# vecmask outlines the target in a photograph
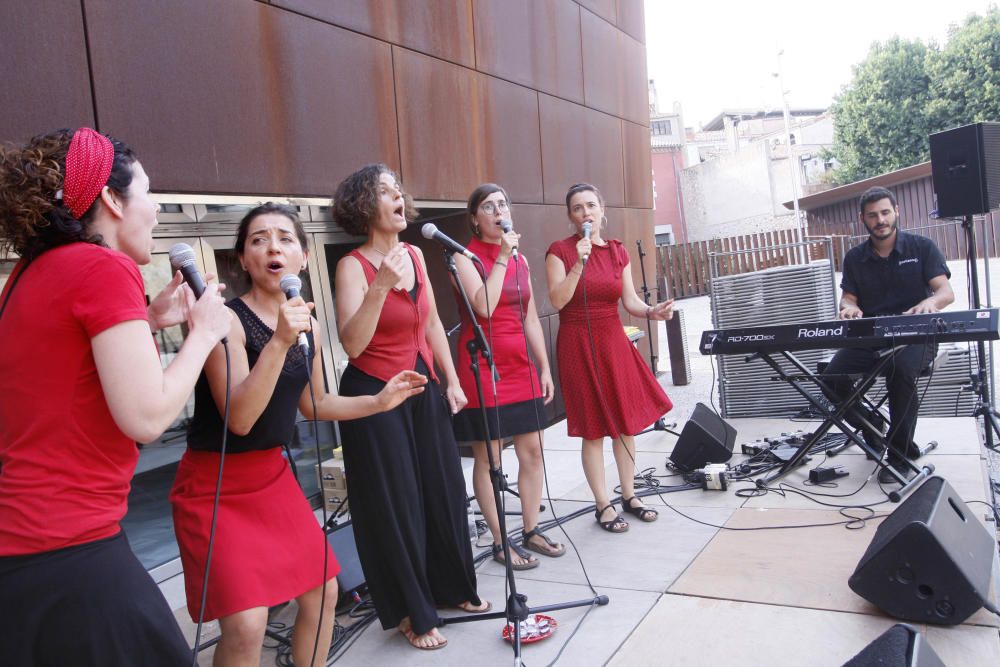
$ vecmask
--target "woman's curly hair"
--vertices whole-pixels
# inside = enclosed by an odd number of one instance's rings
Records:
[[[390,168],[383,164],[369,164],[345,178],[338,186],[332,200],[332,217],[347,233],[359,236],[367,236],[370,223],[375,220],[378,213],[379,187],[379,179],[382,174],[390,174],[400,187],[399,178]],[[404,217],[411,222],[418,213],[409,194],[403,192],[404,204]]]
[[[32,259],[49,249],[77,241],[103,244],[101,237],[90,232],[88,228],[94,214],[96,203],[77,221],[57,194],[63,189],[66,157],[74,131],[67,129],[61,129],[33,137],[25,144],[0,146],[0,255],[5,255],[12,251],[25,258]],[[106,185],[120,196],[125,198],[133,176],[132,165],[137,160],[131,149],[123,143],[108,136],[114,148],[114,158],[111,173]]]

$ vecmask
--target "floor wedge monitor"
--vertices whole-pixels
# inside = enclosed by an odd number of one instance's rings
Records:
[[[848,582],[851,589],[890,616],[912,622],[946,625],[960,624],[978,610],[988,598],[995,540],[944,478],[933,476],[917,489],[882,522]]]
[[[845,667],[945,667],[944,663],[927,642],[923,635],[914,628],[906,624],[896,624],[880,635],[849,661],[842,666]]]
[[[668,459],[681,471],[690,471],[704,467],[708,463],[725,463],[731,458],[736,436],[736,429],[729,424],[703,403],[697,403],[692,415],[683,428],[676,444]]]

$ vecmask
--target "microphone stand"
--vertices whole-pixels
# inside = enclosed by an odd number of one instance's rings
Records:
[[[494,500],[497,509],[507,586],[510,592],[503,611],[481,614],[467,614],[441,619],[441,625],[505,618],[513,624],[512,642],[515,667],[523,667],[521,652],[520,625],[533,613],[595,605],[607,605],[610,599],[604,594],[589,599],[529,608],[526,595],[518,593],[511,561],[511,552],[505,517],[502,507],[502,474],[492,452],[491,442],[487,441],[486,446]],[[475,384],[484,432],[489,439],[489,421],[480,374],[479,356],[483,358],[492,371],[494,383],[499,379],[490,349],[465,289],[459,278],[454,260],[454,251],[446,247],[444,251],[446,265],[460,294],[473,329],[473,338],[466,344],[470,354],[470,366]]]
[[[984,422],[984,432],[987,448],[997,452],[1000,448],[994,440],[994,436],[1000,438],[1000,415],[993,406],[990,399],[990,389],[987,372],[985,343],[981,339],[977,342],[978,372],[971,377],[971,386],[977,397],[976,403],[972,417],[982,417]],[[972,292],[972,308],[977,309],[981,308],[977,263],[977,246],[973,216],[969,215],[964,216],[962,224],[966,236],[967,250],[967,261],[969,269]],[[986,261],[990,259],[987,254]]]
[[[651,291],[648,286],[645,269],[644,258],[647,254],[643,249],[641,238],[636,240],[640,264],[642,283],[643,300],[647,306],[655,305],[650,302]],[[658,375],[657,361],[659,356],[655,355],[651,332],[651,321],[647,316],[646,321],[650,360],[651,368],[654,376]]]

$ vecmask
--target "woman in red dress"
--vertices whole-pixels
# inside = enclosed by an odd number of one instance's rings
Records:
[[[457,373],[463,390],[470,403],[456,415],[454,426],[457,440],[472,442],[475,458],[473,482],[477,500],[493,538],[493,558],[502,563],[504,557],[497,511],[490,481],[486,441],[492,444],[494,461],[500,461],[500,439],[513,436],[518,462],[518,489],[523,517],[523,548],[511,542],[512,566],[515,570],[531,569],[540,563],[525,548],[555,558],[566,552],[564,546],[554,542],[537,529],[542,487],[542,433],[539,429],[544,406],[554,398],[554,389],[542,332],[531,288],[529,268],[524,257],[512,255],[520,234],[502,231],[501,220],[511,218],[507,194],[499,185],[488,183],[478,187],[467,200],[470,223],[474,236],[467,247],[483,261],[486,277],[485,281],[470,259],[455,254],[459,277],[490,345],[500,380],[494,385],[488,365],[481,358],[479,370],[490,432],[485,431],[467,344],[473,337],[473,327],[466,308],[459,303],[462,326],[458,347]],[[529,348],[539,368],[528,357]]]
[[[649,307],[636,295],[629,265],[629,255],[619,240],[603,239],[604,201],[596,187],[585,183],[572,186],[566,196],[568,216],[577,233],[550,246],[546,258],[546,269],[551,303],[560,311],[560,326],[557,341],[557,355],[561,385],[564,391],[569,436],[583,437],[582,458],[585,475],[595,497],[597,523],[608,532],[625,532],[629,524],[611,505],[605,485],[603,442],[605,435],[613,439],[613,452],[620,478],[623,510],[646,522],[655,521],[659,514],[634,496],[635,449],[634,436],[672,408],[672,404],[625,333],[618,312],[619,300],[628,314],[660,321],[672,317],[673,299]],[[584,224],[589,223],[592,229],[589,239],[584,233]],[[572,395],[565,394],[568,387],[573,387]]]

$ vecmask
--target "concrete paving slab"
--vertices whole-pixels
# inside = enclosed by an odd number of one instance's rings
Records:
[[[613,667],[634,667],[650,665],[702,666],[713,662],[712,656],[738,656],[739,664],[751,667],[797,667],[804,665],[832,667],[843,664],[897,621],[864,615],[668,594],[662,597],[609,663]],[[1000,663],[1000,642],[995,629],[983,627],[930,628],[918,626],[934,649],[948,665],[985,665]]]
[[[863,526],[849,531],[844,524],[786,529],[746,530],[779,526],[803,526],[809,524],[834,524],[845,520],[839,512],[823,510],[767,509],[737,509],[726,526],[737,530],[721,530],[668,592],[675,593],[824,610],[882,615],[875,607],[849,589],[847,581],[873,538],[880,519],[866,521]],[[967,620],[967,624],[998,625],[998,620],[983,609]]]

